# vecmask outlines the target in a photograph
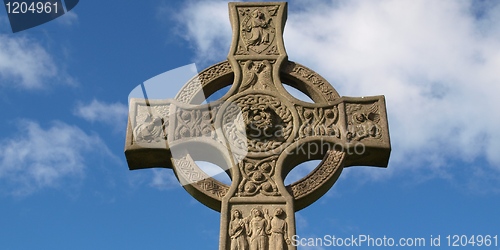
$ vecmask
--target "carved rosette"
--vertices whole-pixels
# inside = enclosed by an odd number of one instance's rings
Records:
[[[380,125],[380,120],[379,102],[370,102],[372,103],[354,104],[350,103],[346,104],[346,111],[348,127],[347,139],[350,141],[375,140],[382,140],[382,129]]]
[[[293,127],[293,118],[291,110],[276,97],[268,94],[260,93],[261,94],[242,95],[231,101],[231,105],[226,106],[222,119],[222,127],[224,135],[230,144],[234,147],[243,150],[248,150],[249,153],[267,153],[281,146],[291,138]],[[247,141],[242,141],[244,137]]]

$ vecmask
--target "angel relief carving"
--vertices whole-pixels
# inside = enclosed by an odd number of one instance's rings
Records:
[[[252,8],[240,9],[239,12],[242,17],[243,21],[241,25],[241,33],[242,39],[244,43],[244,51],[243,48],[239,49],[239,54],[245,54],[251,50],[257,53],[260,53],[265,50],[273,43],[276,31],[271,16],[276,15],[277,9],[278,11],[278,6],[270,6],[266,8]]]

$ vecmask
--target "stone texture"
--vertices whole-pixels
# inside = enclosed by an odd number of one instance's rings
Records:
[[[135,99],[131,100],[125,152],[130,170],[157,167],[172,168],[185,189],[195,198],[207,206],[221,213],[220,236],[220,250],[238,249],[269,250],[296,249],[289,241],[295,233],[294,212],[310,205],[328,191],[338,178],[343,168],[357,165],[387,167],[390,151],[390,143],[384,97],[341,97],[326,79],[304,66],[288,60],[283,41],[283,31],[286,19],[287,3],[278,2],[258,3],[229,3],[229,11],[233,32],[232,43],[227,61],[211,66],[187,83],[180,91],[174,100],[145,100]],[[230,187],[208,176],[196,165],[195,160],[205,160],[210,161],[226,169],[232,180]],[[284,186],[284,178],[296,166],[311,159],[322,159],[321,163],[310,173],[300,180],[288,186]],[[311,97],[314,103],[308,103],[294,98],[283,88],[283,83],[293,86]],[[215,102],[201,105],[203,93],[207,96],[232,83],[228,93]]]

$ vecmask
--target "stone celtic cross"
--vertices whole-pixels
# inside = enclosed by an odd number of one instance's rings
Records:
[[[387,167],[390,151],[390,144],[384,96],[354,98],[350,97],[340,97],[334,88],[322,77],[306,67],[288,60],[283,41],[283,32],[287,11],[287,3],[265,2],[261,3],[229,3],[230,18],[233,30],[232,43],[227,61],[211,66],[186,83],[174,100],[131,99],[125,152],[130,170],[158,167],[172,168],[177,178],[192,196],[207,206],[221,213],[220,236],[220,250],[292,250],[297,248],[290,241],[295,233],[294,213],[318,200],[337,180],[343,168],[357,165]],[[284,179],[293,168],[303,162],[322,158],[321,163],[309,174],[291,185],[285,186]],[[202,171],[195,161],[209,161],[219,166],[227,172],[232,181],[230,186],[221,183]],[[296,99],[285,90],[283,83],[294,87],[309,96],[315,103],[309,103]],[[208,96],[229,85],[229,91],[218,100],[204,105],[203,93]]]

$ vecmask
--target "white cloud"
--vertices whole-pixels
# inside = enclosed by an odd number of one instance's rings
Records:
[[[76,126],[72,126],[61,122],[54,122],[50,128],[44,129],[38,123],[31,121],[23,121],[18,124],[18,135],[0,141],[0,183],[4,183],[8,190],[1,190],[14,195],[27,195],[44,188],[52,187],[56,187],[66,180],[79,180],[84,177],[85,171],[85,158],[84,153],[94,151],[94,152],[109,153],[108,149],[104,145],[99,137],[95,135],[89,135]]]
[[[456,161],[467,163],[484,160],[488,163],[483,168],[497,174],[500,169],[500,129],[500,118],[493,109],[499,107],[500,79],[500,28],[500,4],[489,4],[487,8],[475,5],[475,1],[398,1],[392,0],[321,2],[306,5],[295,2],[289,3],[288,21],[285,30],[285,41],[289,58],[313,69],[329,80],[341,95],[350,96],[377,95],[384,94],[386,98],[393,149],[389,172],[407,171],[424,172],[447,178],[457,169],[452,166]],[[225,2],[201,2],[190,2],[181,12],[180,23],[185,29],[187,39],[195,46],[198,58],[207,58],[213,61],[223,60],[228,51],[231,34]],[[370,174],[383,172],[385,176],[388,171],[370,171]]]
[[[215,60],[220,61],[225,59],[225,56],[221,58],[221,53],[226,56],[231,40],[231,30],[229,22],[227,2],[215,1],[187,1],[183,8],[174,15],[175,19],[182,25],[181,29],[183,38],[192,43],[197,53],[197,59],[203,63]]]
[[[71,11],[67,12],[55,20],[58,22],[66,26],[70,26],[78,22],[78,16],[75,11]]]
[[[107,103],[99,101],[94,99],[89,104],[78,103],[74,113],[78,116],[88,121],[93,122],[101,122],[106,124],[115,126],[120,127],[125,124],[126,126],[126,121],[128,113],[128,109],[126,105],[117,102],[115,103]]]
[[[55,77],[58,71],[55,63],[52,57],[40,44],[25,37],[1,35],[0,33],[0,77],[1,81],[0,85],[10,82],[14,82],[16,86],[29,89],[40,88],[44,86],[46,79]]]
[[[161,169],[152,169],[152,178],[150,183],[150,187],[151,186],[160,190],[163,190],[175,188],[179,187],[179,183],[174,174],[171,170]]]

